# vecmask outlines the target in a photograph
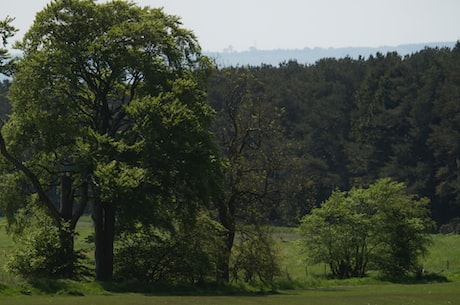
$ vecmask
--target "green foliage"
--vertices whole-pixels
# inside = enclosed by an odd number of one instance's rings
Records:
[[[304,188],[303,180],[296,170],[297,159],[290,141],[283,136],[283,129],[284,109],[269,102],[270,96],[266,94],[267,86],[250,68],[229,68],[217,72],[210,81],[209,101],[217,113],[213,128],[223,156],[225,185],[224,198],[220,204],[221,218],[239,218],[251,224],[267,218],[281,207],[286,207],[286,201],[290,200]],[[235,211],[234,215],[224,216],[224,210]]]
[[[283,109],[267,102],[269,98],[265,93],[265,84],[259,80],[249,68],[237,68],[218,71],[211,80],[209,96],[209,101],[216,110],[216,119],[213,125],[215,136],[220,146],[223,168],[223,193],[215,202],[220,222],[228,230],[225,237],[226,251],[222,256],[220,281],[230,281],[229,263],[235,237],[238,232],[238,226],[254,225],[259,226],[267,224],[271,217],[284,208],[292,197],[298,194],[303,187],[303,180],[294,168],[297,160],[289,141],[283,138],[283,129],[281,123],[284,113]],[[254,263],[253,253],[241,253],[247,257],[241,260],[249,260],[244,267],[248,270],[247,281],[253,281],[256,275],[249,265]],[[270,275],[264,274],[262,279],[270,282]],[[263,274],[267,271],[268,267],[264,266]],[[264,261],[270,258],[260,256]],[[261,251],[263,247],[263,242],[259,246]],[[262,252],[270,256],[269,252]]]
[[[274,277],[280,274],[280,257],[271,233],[270,228],[255,226],[257,227],[247,227],[238,234],[238,241],[233,249],[231,265],[233,280],[237,281],[242,277],[243,281],[252,284],[254,284],[260,281],[265,285],[274,286]]]
[[[458,216],[459,206],[459,95],[459,43],[452,49],[427,49],[403,58],[396,53],[378,54],[367,59],[325,59],[308,66],[286,61],[278,67],[267,66],[223,69],[214,74],[208,91],[205,85],[213,66],[202,55],[194,33],[182,28],[178,17],[166,15],[161,9],[142,8],[123,1],[107,2],[58,0],[50,3],[36,18],[32,27],[17,46],[25,54],[12,66],[4,46],[15,30],[9,17],[0,22],[0,33],[3,43],[0,52],[0,73],[9,73],[15,68],[12,86],[5,84],[1,92],[8,90],[14,112],[1,130],[7,149],[32,175],[2,163],[0,206],[12,225],[18,211],[32,203],[46,206],[58,224],[63,216],[58,209],[62,193],[57,184],[63,176],[71,178],[72,211],[82,211],[87,194],[115,209],[118,232],[135,229],[141,222],[146,227],[153,225],[161,232],[174,229],[178,218],[192,224],[199,206],[217,203],[222,223],[233,234],[238,221],[253,223],[266,220],[293,225],[314,206],[328,198],[334,189],[349,189],[351,185],[366,185],[380,177],[389,177],[405,183],[408,192],[430,198],[434,217],[440,224]],[[316,233],[332,236],[343,231],[349,234],[343,240],[330,238],[330,245],[338,256],[345,255],[348,259],[333,266],[337,274],[362,276],[366,268],[383,268],[391,275],[409,272],[419,268],[416,258],[425,250],[410,250],[426,242],[423,237],[410,239],[396,237],[417,234],[428,224],[411,221],[414,212],[387,200],[388,211],[369,202],[368,193],[354,189],[347,193],[334,193],[330,200],[344,202],[353,207],[352,212],[342,206],[328,221],[329,229]],[[375,242],[377,234],[370,226],[366,208],[379,210],[379,217],[371,218],[381,226],[386,238]],[[208,130],[215,112],[205,103],[206,91],[217,115],[213,134]],[[221,141],[223,163],[214,142],[214,134]],[[72,217],[73,227],[79,216],[75,213]],[[386,254],[375,261],[375,253]],[[35,177],[38,184],[26,180]],[[83,185],[90,185],[86,195]],[[351,203],[350,196],[360,199]],[[222,162],[226,173],[220,173]],[[352,252],[351,244],[359,246]]]
[[[428,214],[428,202],[426,198],[419,199],[407,193],[404,184],[395,182],[388,179],[380,179],[366,189],[354,188],[348,192],[335,191],[327,201],[319,208],[314,209],[312,213],[303,218],[300,231],[303,236],[307,255],[310,264],[322,262],[329,264],[333,275],[341,278],[356,277],[363,277],[370,268],[379,270],[385,274],[393,276],[401,276],[411,272],[417,272],[420,268],[420,257],[424,255],[430,242],[428,233],[432,226],[432,222]]]
[[[174,229],[168,230],[161,230],[151,226],[140,226],[135,232],[126,232],[121,235],[116,245],[117,247],[115,259],[115,277],[120,280],[131,280],[136,279],[143,282],[151,282],[188,283],[193,284],[214,281],[217,273],[217,259],[223,247],[222,240],[223,228],[216,222],[204,215],[200,215],[192,225],[178,223]]]
[[[8,174],[5,174],[0,177],[0,187],[2,190],[0,193],[0,209],[2,213],[6,218],[8,223],[7,227],[9,231],[13,231],[22,227],[26,225],[26,223],[19,221],[15,217],[18,210],[19,210],[25,207],[27,203],[31,200],[23,190],[25,185],[27,185],[23,175],[19,173],[12,173]]]
[[[429,200],[426,198],[418,198],[413,195],[407,194],[405,185],[401,183],[397,183],[387,179],[382,179],[371,185],[368,189],[371,198],[377,205],[377,210],[375,214],[372,218],[374,227],[379,228],[374,237],[378,243],[376,246],[376,258],[374,262],[377,268],[387,275],[396,277],[419,272],[422,268],[420,264],[420,258],[424,256],[427,252],[427,248],[431,242],[430,236],[427,234],[434,228],[433,223],[430,217],[428,208]]]
[[[139,167],[130,167],[125,163],[114,160],[106,164],[98,164],[94,172],[95,175],[98,179],[101,200],[108,201],[112,201],[118,199],[131,190],[139,187],[142,182],[144,174],[144,170]]]
[[[260,96],[260,86],[239,86],[233,91],[226,89],[225,75],[249,73],[262,85],[267,107],[283,109],[281,124],[284,142],[288,140],[297,153],[293,156],[301,161],[290,167],[303,176],[310,185],[299,192],[300,195],[284,204],[279,214],[286,213],[282,223],[296,222],[297,211],[302,216],[309,212],[310,208],[326,200],[335,188],[350,189],[352,185],[366,185],[382,177],[389,177],[405,183],[409,192],[430,198],[433,217],[439,225],[459,215],[458,194],[459,146],[458,115],[459,67],[460,43],[453,48],[427,48],[404,58],[395,53],[375,54],[367,59],[359,58],[323,59],[311,65],[304,65],[291,61],[282,63],[278,66],[265,65],[243,69],[239,67],[222,69],[212,80],[208,99],[218,112],[227,104],[224,92],[233,97],[250,96]],[[219,122],[221,129],[230,130],[228,126]],[[277,176],[284,181],[290,181],[283,177]]]
[[[76,1],[58,0],[52,2],[36,15],[33,25],[16,46],[24,53],[15,66],[13,81],[9,93],[14,111],[1,130],[5,148],[1,153],[15,166],[2,168],[2,174],[9,175],[22,172],[32,185],[8,189],[10,199],[15,195],[35,193],[38,197],[37,204],[43,206],[57,223],[70,220],[72,230],[88,203],[93,205],[97,262],[96,269],[99,279],[110,279],[112,271],[112,251],[115,229],[119,232],[141,223],[147,226],[171,227],[178,217],[188,218],[192,222],[199,207],[208,204],[219,189],[217,153],[212,135],[208,130],[213,114],[212,110],[205,102],[205,82],[213,66],[203,54],[193,33],[183,28],[178,17],[165,14],[162,10],[139,6],[125,1],[113,1],[99,4],[94,1]],[[13,215],[18,206],[29,202],[20,202],[9,207],[8,215]],[[65,177],[68,187],[57,188],[56,183]]]
[[[0,41],[1,39],[0,46],[0,74],[10,74],[11,64],[13,64],[9,61],[10,57],[7,50],[3,47],[6,47],[9,38],[13,37],[17,29],[12,26],[11,24],[14,19],[8,16],[4,20],[0,20]]]
[[[38,210],[34,212],[34,218],[30,220],[30,223],[14,235],[14,244],[7,263],[7,269],[14,274],[19,275],[27,279],[33,279],[45,277],[48,278],[77,277],[79,273],[85,271],[79,262],[83,258],[80,253],[72,251],[70,253],[63,243],[72,241],[65,236],[74,232],[64,224],[61,226],[56,226],[55,221],[44,213]],[[30,217],[25,214],[24,217]]]
[[[422,261],[425,273],[421,278],[409,277],[400,280],[396,279],[397,283],[404,283],[404,285],[394,285],[377,276],[372,271],[367,278],[356,278],[344,280],[332,279],[324,275],[324,264],[309,266],[307,275],[305,268],[304,257],[300,252],[299,236],[294,228],[284,228],[273,227],[272,233],[281,256],[280,267],[283,272],[280,276],[275,276],[274,287],[281,290],[281,296],[291,295],[301,291],[306,291],[310,294],[325,292],[334,294],[357,289],[364,287],[368,294],[373,294],[384,289],[398,289],[407,292],[416,287],[422,290],[427,289],[431,291],[446,285],[458,286],[460,266],[460,259],[458,255],[458,248],[460,240],[458,235],[432,235],[433,242],[429,247],[429,253]],[[144,283],[134,280],[124,282],[104,283],[93,281],[46,280],[34,280],[29,284],[0,272],[0,292],[1,302],[7,304],[14,303],[13,299],[18,300],[18,304],[23,304],[26,300],[17,296],[24,293],[33,294],[28,299],[38,302],[39,295],[47,294],[45,299],[61,297],[56,295],[78,293],[86,295],[79,302],[92,302],[94,295],[106,300],[108,295],[116,294],[116,299],[122,299],[127,300],[136,293],[148,294],[150,299],[156,294],[163,295],[167,294],[169,299],[176,295],[198,295],[202,302],[204,294],[211,300],[215,295],[246,295],[253,292],[260,294],[260,285],[253,286],[240,282],[224,286],[207,285],[198,287],[193,285],[176,285]],[[11,237],[5,234],[4,225],[0,233],[0,266],[3,265],[5,256],[10,252]],[[78,226],[79,238],[87,234],[90,229],[90,220],[87,216],[83,223]],[[437,280],[444,275],[450,283],[441,283]],[[0,218],[0,227],[6,223],[5,218]],[[436,283],[427,286],[421,283]],[[66,303],[71,302],[67,295]],[[14,298],[4,296],[15,295]],[[268,297],[265,293],[263,299]],[[433,275],[439,275],[437,279]],[[284,274],[288,271],[289,275]]]
[[[373,207],[368,203],[360,199],[362,191],[352,190],[349,196],[344,192],[335,191],[327,201],[323,203],[322,207],[313,210],[312,213],[304,217],[300,228],[303,236],[305,237],[305,242],[309,265],[323,262],[328,263],[334,276],[342,278],[355,277],[361,277],[365,275],[366,269],[373,246],[370,242],[373,227],[372,220]]]

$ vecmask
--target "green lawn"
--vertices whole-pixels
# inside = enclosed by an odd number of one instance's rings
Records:
[[[456,281],[460,281],[460,235],[433,235],[433,244],[430,248],[429,254],[424,260],[424,266],[428,271],[445,275],[451,280]]]
[[[275,305],[281,304],[286,305],[371,305],[407,305],[411,304],[424,305],[460,304],[460,283],[409,285],[391,285],[363,286],[287,291],[272,295],[220,296],[151,296],[139,294],[116,294],[87,296],[83,297],[69,296],[24,296],[0,297],[0,304],[4,305],[23,304],[32,304],[36,305],[47,304],[65,304],[99,305],[108,304],[112,305],[145,304],[160,304],[177,305],[182,304],[211,305],[254,305],[258,304]]]

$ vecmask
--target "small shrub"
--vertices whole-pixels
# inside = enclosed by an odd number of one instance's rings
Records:
[[[263,284],[272,286],[274,282],[274,277],[280,273],[279,258],[275,247],[275,243],[268,229],[257,227],[248,230],[241,233],[240,240],[235,246],[232,256],[232,263],[231,267],[234,280],[238,281],[241,275],[244,282],[254,284],[258,281],[262,282]]]

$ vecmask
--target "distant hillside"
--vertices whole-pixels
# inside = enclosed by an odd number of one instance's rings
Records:
[[[444,47],[453,48],[457,42],[436,42],[434,43],[406,44],[397,46],[367,47],[331,48],[308,48],[292,50],[287,49],[269,50],[260,50],[253,48],[247,51],[237,52],[205,52],[205,54],[215,59],[219,66],[257,66],[264,64],[276,66],[280,63],[291,60],[295,60],[299,63],[306,64],[312,64],[323,58],[340,58],[349,57],[358,59],[361,56],[367,59],[370,55],[374,55],[378,52],[385,54],[389,52],[396,52],[402,56],[409,55],[419,51],[427,47],[433,48],[437,47],[442,48]]]

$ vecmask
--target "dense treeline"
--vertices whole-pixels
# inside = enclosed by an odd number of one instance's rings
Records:
[[[291,200],[282,210],[278,209],[273,219],[291,224],[299,216],[308,212],[308,208],[321,203],[337,188],[345,190],[353,186],[365,186],[382,177],[390,177],[406,184],[409,192],[430,198],[433,218],[441,225],[460,213],[460,43],[453,48],[428,48],[404,58],[396,53],[377,54],[368,58],[323,59],[312,65],[303,65],[291,60],[278,66],[236,67],[221,69],[214,74],[207,99],[218,111],[224,102],[220,93],[227,91],[232,81],[230,74],[242,75],[249,74],[259,82],[259,86],[247,86],[246,91],[253,90],[252,95],[262,95],[267,108],[275,112],[282,108],[281,124],[285,141],[290,142],[295,151],[291,150],[290,158],[301,160],[290,169],[292,176],[285,174],[279,177],[285,181],[300,174],[309,179],[309,183],[303,184],[303,195]]]
[[[271,111],[284,110],[281,120],[285,140],[295,144],[296,150],[292,156],[301,159],[282,179],[289,179],[301,173],[309,179],[308,188],[289,203],[277,208],[271,216],[276,223],[293,224],[313,206],[321,203],[337,188],[345,190],[354,185],[366,185],[381,177],[391,177],[396,180],[405,182],[411,192],[430,198],[433,217],[440,225],[460,215],[460,71],[460,44],[452,49],[428,48],[403,58],[396,53],[377,54],[366,59],[323,59],[312,65],[305,65],[292,61],[273,66],[223,68],[215,72],[210,82],[207,101],[218,110],[222,107],[224,93],[234,84],[225,74],[230,72],[240,76],[250,74],[263,86],[263,101]],[[1,101],[2,117],[9,108],[5,97],[8,89],[8,80],[1,83]],[[217,119],[215,129],[222,127],[222,120]],[[254,86],[248,86],[246,90],[262,90]]]

